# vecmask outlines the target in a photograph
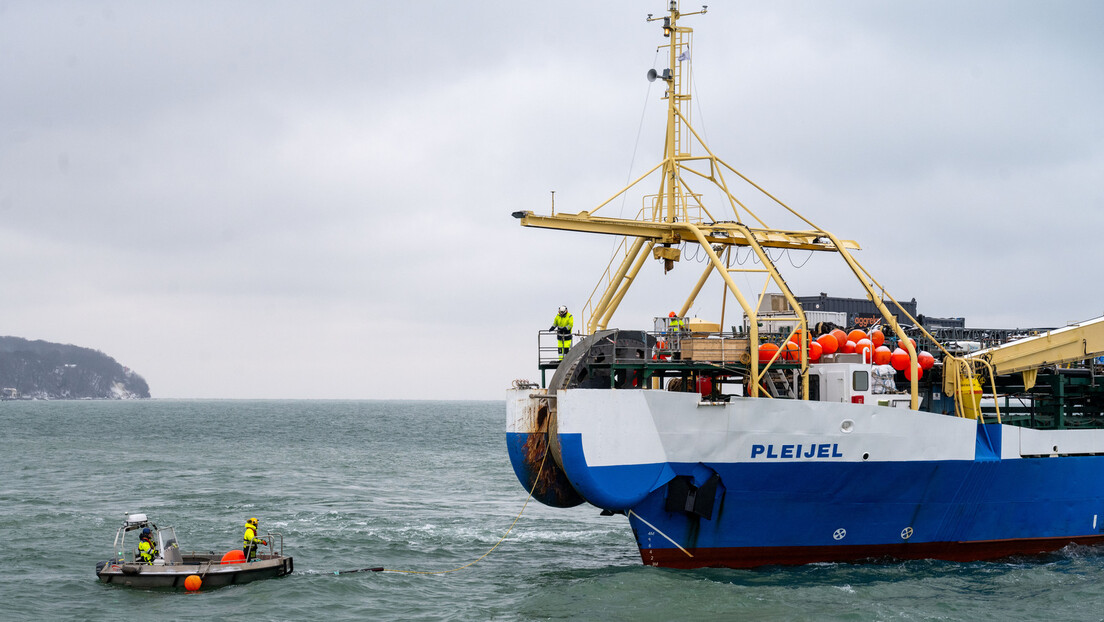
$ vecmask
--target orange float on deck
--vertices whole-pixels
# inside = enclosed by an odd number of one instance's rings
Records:
[[[840,329],[833,329],[830,333],[837,341],[837,348],[842,348],[844,343],[848,340],[847,333]]]
[[[874,348],[873,344],[869,338],[863,338],[856,342],[855,343],[855,352],[863,356],[863,361],[868,361],[872,356]]]
[[[223,564],[244,563],[246,560],[244,551],[240,549],[237,549],[226,552],[223,556],[220,563]]]
[[[907,365],[904,371],[904,375],[906,379],[911,381],[912,377],[910,371],[914,369],[917,374],[916,378],[919,380],[923,376],[924,370],[918,365]]]
[[[873,358],[873,363],[877,365],[881,365],[890,364],[892,353],[887,346],[880,345],[875,347]]]
[[[816,362],[821,358],[823,351],[821,344],[817,341],[811,341],[809,345],[808,356],[808,360],[811,362]]]
[[[860,341],[869,337],[866,332],[860,329],[854,329],[848,333],[847,338],[857,344]]]
[[[772,343],[765,343],[760,345],[758,349],[759,355],[759,363],[765,364],[769,362],[779,348],[778,346]]]
[[[927,370],[934,366],[935,360],[933,355],[926,351],[921,351],[917,357],[922,370]]]
[[[839,349],[839,343],[835,336],[831,334],[825,334],[817,338],[816,342],[821,346],[823,355],[828,355],[833,354]]]
[[[847,354],[854,353],[856,348],[855,342],[850,340],[846,340],[840,348],[839,352]]]
[[[788,361],[795,361],[800,360],[800,346],[796,343],[792,341],[788,341],[783,347],[783,353],[781,358]]]
[[[884,334],[879,330],[872,330],[869,335],[870,338],[876,349],[877,348],[883,346],[884,342]]]
[[[904,370],[908,365],[909,361],[909,356],[907,352],[900,348],[898,348],[891,353],[890,365],[896,370],[900,371]]]

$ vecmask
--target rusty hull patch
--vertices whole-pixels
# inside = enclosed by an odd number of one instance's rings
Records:
[[[529,399],[517,422],[517,431],[526,434],[522,454],[524,463],[523,467],[527,475],[528,485],[536,499],[547,505],[555,507],[572,507],[580,504],[584,501],[571,485],[562,469],[553,455],[548,455],[549,445],[548,431],[553,417],[548,399]]]

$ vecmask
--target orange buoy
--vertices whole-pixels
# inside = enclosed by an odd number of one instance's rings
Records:
[[[884,334],[879,330],[874,329],[870,332],[869,336],[872,342],[876,348],[882,346],[884,342]]]
[[[236,549],[226,552],[221,559],[221,564],[225,564],[242,563],[246,561],[245,554],[241,549]]]
[[[789,341],[800,345],[802,341],[802,329],[796,329],[793,335],[790,336]]]
[[[870,339],[864,338],[856,342],[855,343],[855,352],[862,355],[864,361],[867,361],[870,356],[871,358],[874,347]]]
[[[837,350],[839,346],[838,340],[831,334],[825,334],[817,338],[816,341],[821,347],[823,355],[827,355],[834,354]]]
[[[908,337],[907,341],[911,342],[912,345],[914,350],[916,349],[916,343],[914,339]],[[907,347],[905,347],[903,341],[898,343],[898,347],[899,347],[907,352]]]
[[[915,365],[907,365],[904,371],[904,375],[906,379],[911,381],[912,377],[911,376],[910,371],[914,369],[918,375],[916,377],[918,381],[923,376],[924,370],[917,364]]]
[[[198,591],[202,584],[201,578],[197,575],[189,575],[185,580],[184,585],[187,591],[191,592]]]
[[[921,351],[917,356],[919,365],[920,365],[922,370],[927,370],[934,366],[935,360],[933,355],[926,351]]]
[[[800,345],[789,340],[783,347],[782,359],[789,361],[795,361],[800,359]]]
[[[881,365],[890,364],[892,353],[887,346],[880,345],[875,347],[873,358],[873,363],[877,365]]]
[[[765,364],[769,362],[779,348],[776,344],[770,343],[765,343],[760,345],[758,350],[759,354],[759,363]]]
[[[843,345],[848,339],[847,333],[840,329],[833,329],[830,333],[837,341],[837,347],[841,349]]]
[[[811,341],[809,345],[808,356],[808,360],[811,362],[815,362],[817,361],[822,357],[823,349],[820,343],[816,341]]]
[[[908,366],[909,360],[909,356],[907,352],[900,348],[898,348],[891,353],[890,363],[895,370],[900,371],[904,370]]]
[[[847,354],[854,353],[856,348],[855,342],[848,339],[844,342],[839,351],[839,352]]]
[[[860,329],[854,329],[847,335],[848,339],[856,343],[857,344],[860,340],[867,339],[868,337],[867,333]]]

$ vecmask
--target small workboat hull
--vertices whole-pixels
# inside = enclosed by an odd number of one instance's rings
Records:
[[[289,556],[263,556],[251,562],[221,563],[221,554],[207,554],[185,555],[183,564],[169,565],[151,565],[145,564],[100,562],[97,569],[97,577],[104,583],[129,587],[146,588],[184,588],[187,577],[195,575],[201,578],[201,589],[210,589],[288,575],[293,571],[293,558]]]

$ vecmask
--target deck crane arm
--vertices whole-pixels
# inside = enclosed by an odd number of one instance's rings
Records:
[[[992,366],[995,374],[1007,374],[1019,372],[1030,372],[1046,365],[1056,365],[1083,360],[1104,354],[1104,316],[975,352],[965,357],[987,360]]]

